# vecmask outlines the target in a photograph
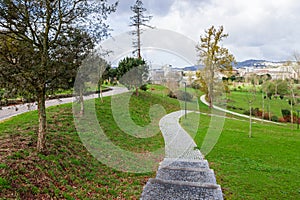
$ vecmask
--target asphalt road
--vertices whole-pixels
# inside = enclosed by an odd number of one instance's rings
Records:
[[[10,118],[14,116],[22,114],[30,111],[37,110],[37,103],[35,102],[33,103],[29,103],[11,106],[2,107],[2,110],[0,110],[0,122],[1,122]],[[54,106],[73,102],[75,99],[75,97],[68,97],[70,98],[66,98],[47,100],[46,103],[46,107]],[[119,87],[111,87],[112,90],[103,93],[103,97],[108,96],[110,96],[123,93],[129,90],[125,89],[127,88]],[[85,96],[84,99],[88,99],[97,98],[99,94],[91,94],[93,95]]]

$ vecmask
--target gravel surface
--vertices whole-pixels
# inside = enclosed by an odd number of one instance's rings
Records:
[[[184,115],[184,111],[182,110],[180,111],[174,112],[169,114],[165,116],[161,119],[159,124],[165,141],[165,157],[168,158],[179,158],[184,159],[199,160],[203,159],[203,155],[201,153],[198,149],[195,149],[197,146],[194,141],[187,132],[183,129],[179,123],[179,118]]]

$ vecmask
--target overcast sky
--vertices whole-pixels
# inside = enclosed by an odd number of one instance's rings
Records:
[[[200,36],[204,34],[204,30],[208,28],[212,25],[218,26],[223,25],[226,33],[230,36],[224,40],[223,45],[233,53],[237,61],[242,61],[248,59],[263,59],[273,61],[290,60],[295,51],[300,51],[300,0],[202,0],[143,0],[144,6],[147,10],[147,14],[151,14],[153,17],[149,24],[159,29],[167,29],[184,35],[198,43]],[[115,30],[112,33],[113,36],[132,30],[129,26],[130,18],[133,14],[129,7],[134,4],[135,0],[121,0],[116,12],[109,16],[109,21],[111,28]]]

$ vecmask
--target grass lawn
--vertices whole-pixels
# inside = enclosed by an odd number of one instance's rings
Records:
[[[139,199],[144,185],[147,181],[149,177],[155,177],[155,172],[140,174],[127,173],[114,170],[101,163],[90,154],[83,145],[75,129],[71,103],[59,106],[51,107],[47,109],[47,121],[48,125],[47,144],[47,151],[43,153],[36,153],[35,148],[37,139],[36,134],[38,126],[36,111],[26,113],[15,117],[0,124],[0,199]],[[117,145],[124,149],[139,152],[145,152],[154,150],[164,145],[163,138],[161,134],[145,139],[137,139],[122,132],[118,127],[115,122],[110,109],[111,103],[111,97],[106,97],[103,104],[96,100],[97,116],[101,126],[106,132],[107,136]],[[168,113],[179,109],[178,101],[147,92],[141,92],[139,97],[132,96],[130,103],[130,113],[133,121],[140,125],[145,125],[149,123],[150,119],[148,115],[149,107],[155,104],[159,104],[163,106]]]
[[[248,99],[249,97],[247,92],[240,92],[232,91],[229,96],[228,94],[226,99],[229,99],[227,106],[229,106],[229,110],[236,111],[234,112],[242,113],[249,109]],[[272,115],[276,115],[278,117],[282,117],[281,109],[286,109],[290,110],[290,106],[288,103],[288,98],[285,97],[282,101],[279,97],[278,99],[272,98],[271,100],[265,99],[264,102],[264,108],[265,112],[268,112],[269,102],[270,104],[270,110],[272,114]],[[253,104],[253,108],[258,108],[262,109],[262,102],[263,102],[261,93],[257,93],[255,100]],[[298,109],[300,109],[300,105],[298,105],[293,108],[295,112]],[[232,109],[232,107],[234,107],[237,109]]]
[[[214,148],[206,157],[210,164],[210,167],[215,170],[217,181],[221,186],[226,199],[300,199],[300,142],[300,130],[292,130],[288,127],[269,124],[263,124],[257,123],[253,124],[253,138],[248,138],[249,123],[245,121],[230,119],[226,119],[225,124],[220,137]],[[200,148],[209,127],[211,119],[209,116],[192,113],[188,115],[187,119],[181,118],[181,125],[189,132],[197,125],[193,123],[200,116],[199,128],[195,138],[196,143]]]

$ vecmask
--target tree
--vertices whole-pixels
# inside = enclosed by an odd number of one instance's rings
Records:
[[[197,79],[195,81],[196,84],[198,84],[200,90],[206,94],[206,95],[208,95],[208,90],[207,83],[204,79],[204,75],[202,70],[201,72],[200,70],[196,72],[196,75]],[[207,97],[209,96],[207,96],[205,96]]]
[[[8,61],[4,55],[1,60],[1,71],[7,70],[9,74],[1,73],[1,85],[7,89],[21,91],[28,91],[36,97],[38,104],[38,115],[39,121],[37,151],[43,151],[45,147],[46,121],[46,112],[45,108],[46,92],[52,88],[70,81],[74,75],[73,73],[80,64],[80,61],[91,47],[88,43],[91,41],[97,42],[107,35],[108,27],[104,22],[110,13],[114,11],[117,4],[108,5],[106,0],[100,2],[84,0],[78,0],[74,1],[70,0],[16,0],[12,1],[4,0],[0,0],[0,35],[5,37],[6,42],[10,37],[13,43],[17,43],[17,48],[7,48],[9,54],[15,51],[20,54]],[[9,86],[4,82],[10,82]],[[15,77],[12,79],[7,77]]]
[[[253,83],[251,89],[250,87],[247,93],[247,97],[249,108],[250,115],[249,116],[249,138],[253,137],[252,136],[252,115],[253,103],[255,102],[256,98],[256,85],[254,84]],[[252,81],[255,82],[255,81],[256,80]],[[253,78],[255,78],[254,76]]]
[[[236,61],[233,55],[229,53],[228,49],[225,48],[220,45],[223,39],[229,35],[223,33],[224,30],[222,25],[218,30],[213,26],[205,31],[205,35],[200,37],[200,44],[197,45],[196,48],[199,53],[200,60],[199,58],[200,63],[204,64],[204,80],[206,80],[206,84],[208,88],[207,93],[211,109],[213,107],[214,93],[214,89],[215,81],[217,73],[230,73],[232,69],[232,64]]]
[[[123,84],[129,89],[135,88],[136,90],[136,96],[138,96],[138,88],[145,83],[148,79],[149,68],[145,61],[141,58],[135,58],[127,57],[122,60],[119,63],[117,70],[117,77],[122,84]]]
[[[294,120],[294,114],[293,105],[297,104],[296,103],[295,97],[294,86],[294,81],[293,79],[289,79],[289,82],[288,87],[291,94],[291,100],[289,101],[291,109],[291,126],[293,130],[294,126],[294,124],[293,126]]]
[[[143,3],[142,0],[136,0],[134,6],[131,6],[131,10],[132,10],[134,14],[131,18],[130,16],[131,21],[130,26],[135,28],[134,32],[133,30],[131,34],[137,37],[133,40],[133,47],[135,48],[134,53],[137,53],[137,57],[140,58],[141,58],[141,41],[142,27],[145,26],[143,27],[154,28],[151,26],[146,24],[152,19],[152,16],[148,16],[144,14],[147,10],[147,9],[143,7]]]

